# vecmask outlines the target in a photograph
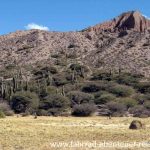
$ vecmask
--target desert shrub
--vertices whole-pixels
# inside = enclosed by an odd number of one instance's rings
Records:
[[[79,116],[77,117],[81,116],[85,117],[83,116],[87,117],[85,116],[91,116],[96,110],[96,106],[92,104],[86,103],[85,104],[75,105],[73,108],[72,115],[75,116]]]
[[[11,101],[11,106],[13,110],[17,113],[23,113],[27,111],[29,111],[31,113],[38,108],[39,104],[39,97],[34,93],[27,91],[25,92],[17,92],[12,96]]]
[[[33,72],[35,76],[37,76],[39,78],[47,77],[51,74],[55,74],[58,73],[57,68],[53,66],[47,66],[45,67],[44,67],[37,71]]]
[[[135,99],[131,98],[121,98],[123,99],[118,100],[122,103],[128,108],[136,106],[138,103]]]
[[[42,73],[46,73],[44,74],[48,75],[48,73],[54,74],[58,73],[58,71],[56,67],[54,66],[47,66],[43,68],[40,70],[44,72]]]
[[[142,77],[141,75],[128,73],[123,73],[115,77],[115,80],[120,84],[125,84],[130,86],[134,86],[135,84],[139,83],[139,82]]]
[[[85,85],[83,85],[82,90],[84,92],[90,93],[95,92],[97,92],[101,90],[105,90],[107,87],[107,82],[100,82],[98,83],[88,83]]]
[[[75,70],[77,72],[81,72],[82,68],[84,71],[84,72],[88,72],[89,71],[88,67],[80,64],[71,64],[70,67],[71,70]]]
[[[136,94],[135,96],[134,94],[134,99],[136,99],[137,100],[139,104],[143,104],[145,101],[149,101],[150,99],[150,94]]]
[[[34,70],[33,73],[37,80],[38,79],[47,78],[53,74],[54,74],[58,73],[57,68],[53,66],[48,66],[38,69]]]
[[[120,103],[114,102],[108,102],[107,105],[108,109],[109,109],[112,116],[121,116],[119,117],[123,116],[123,115],[127,109],[125,105]]]
[[[111,73],[107,72],[97,72],[92,75],[93,77],[90,79],[93,80],[105,80],[109,81],[113,80],[113,75]]]
[[[119,97],[119,96],[123,97],[127,97],[133,94],[134,92],[133,88],[123,85],[117,85],[113,86],[109,88],[109,92],[113,93],[114,94]]]
[[[72,103],[72,105],[74,105],[79,104],[86,103],[90,102],[94,100],[94,96],[90,94],[78,91],[73,91],[69,92],[67,96],[69,97]]]
[[[144,104],[144,107],[148,109],[149,111],[150,109],[150,101],[146,101]]]
[[[65,76],[61,74],[57,74],[57,75],[53,77],[54,85],[59,86],[61,86],[67,84],[68,82]]]
[[[129,109],[129,112],[135,115],[133,116],[135,117],[140,117],[142,115],[147,115],[145,114],[149,115],[149,111],[142,105],[138,105],[136,106],[132,107],[134,108]]]
[[[139,92],[144,93],[150,93],[150,82],[141,82],[135,85],[137,86],[134,88],[137,88]]]
[[[30,113],[27,109],[24,113],[21,113],[22,118],[23,117],[26,117],[30,115]]]
[[[70,107],[70,100],[68,98],[61,95],[56,94],[52,94],[48,96],[43,99],[40,104],[40,109],[48,110],[49,114],[51,113],[53,115],[57,113],[58,113],[62,112]]]
[[[89,68],[87,66],[79,64],[72,64],[71,63],[70,68],[73,72],[74,70],[76,74],[76,76],[84,78],[87,74],[88,71],[89,73]]]
[[[94,104],[104,104],[110,101],[116,100],[115,99],[116,97],[112,94],[108,93],[107,94],[103,94],[99,97],[95,98],[94,102],[96,103]]]
[[[37,112],[37,115],[40,116],[49,116],[50,115],[47,110],[41,109],[40,108]]]
[[[7,116],[12,116],[14,113],[11,109],[9,105],[5,102],[1,102],[0,105],[0,110]]]
[[[83,93],[84,92],[86,92],[90,93],[99,91],[99,86],[96,84],[89,84],[85,86],[82,88]]]
[[[5,115],[3,111],[1,109],[0,111],[0,118],[5,118]]]

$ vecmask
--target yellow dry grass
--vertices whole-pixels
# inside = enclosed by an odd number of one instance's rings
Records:
[[[33,118],[33,116],[27,117],[19,117],[13,116],[15,117],[7,117],[3,119],[0,119],[0,150],[53,150],[57,149],[66,150],[64,149],[71,150],[78,150],[84,149],[82,150],[91,149],[103,149],[105,148],[94,147],[90,147],[86,146],[84,147],[68,148],[70,147],[65,148],[61,147],[62,148],[55,148],[50,145],[50,143],[55,142],[64,142],[68,143],[72,141],[75,142],[104,142],[102,141],[109,142],[141,142],[145,141],[146,142],[150,142],[150,118],[141,119],[137,118],[126,118],[127,117],[119,118],[112,118],[111,120],[105,117],[89,117],[85,118],[65,117],[39,117],[36,119]],[[133,119],[141,120],[146,126],[146,129],[136,130],[129,130],[129,125]],[[109,149],[114,149],[121,150],[122,148],[112,148]],[[145,148],[139,147],[140,150]],[[129,150],[130,148],[126,148]]]

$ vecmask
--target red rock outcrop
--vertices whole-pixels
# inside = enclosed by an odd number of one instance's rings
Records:
[[[150,28],[150,20],[146,18],[138,11],[131,11],[124,13],[110,21],[100,24],[97,25],[93,27],[91,27],[86,30],[91,31],[92,31],[96,32],[104,30],[110,31],[114,30],[112,31],[119,30],[130,30],[132,29],[136,31],[142,32]]]

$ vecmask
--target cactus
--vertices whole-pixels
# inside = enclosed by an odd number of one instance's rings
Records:
[[[17,89],[17,87],[16,78],[14,76],[12,81],[13,83],[13,92],[15,93]]]
[[[25,90],[28,91],[29,85],[28,86],[28,81],[26,80]]]
[[[65,96],[65,88],[66,87],[62,86],[62,95]]]
[[[1,95],[3,98],[4,90],[4,85],[3,76],[1,79]]]
[[[82,66],[80,70],[81,74],[81,77],[85,78],[84,69]]]

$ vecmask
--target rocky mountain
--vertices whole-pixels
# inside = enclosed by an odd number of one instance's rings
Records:
[[[89,66],[92,69],[106,70],[111,72],[120,71],[124,71],[138,73],[148,77],[150,76],[150,20],[144,17],[140,12],[136,11],[129,11],[131,12],[124,13],[110,21],[76,32],[52,32],[37,30],[19,31],[6,35],[0,36],[0,65],[1,71],[11,66],[19,66],[26,69],[26,66],[30,66],[34,67],[38,64],[55,64],[64,63],[66,60],[68,65],[72,62],[76,61]]]

